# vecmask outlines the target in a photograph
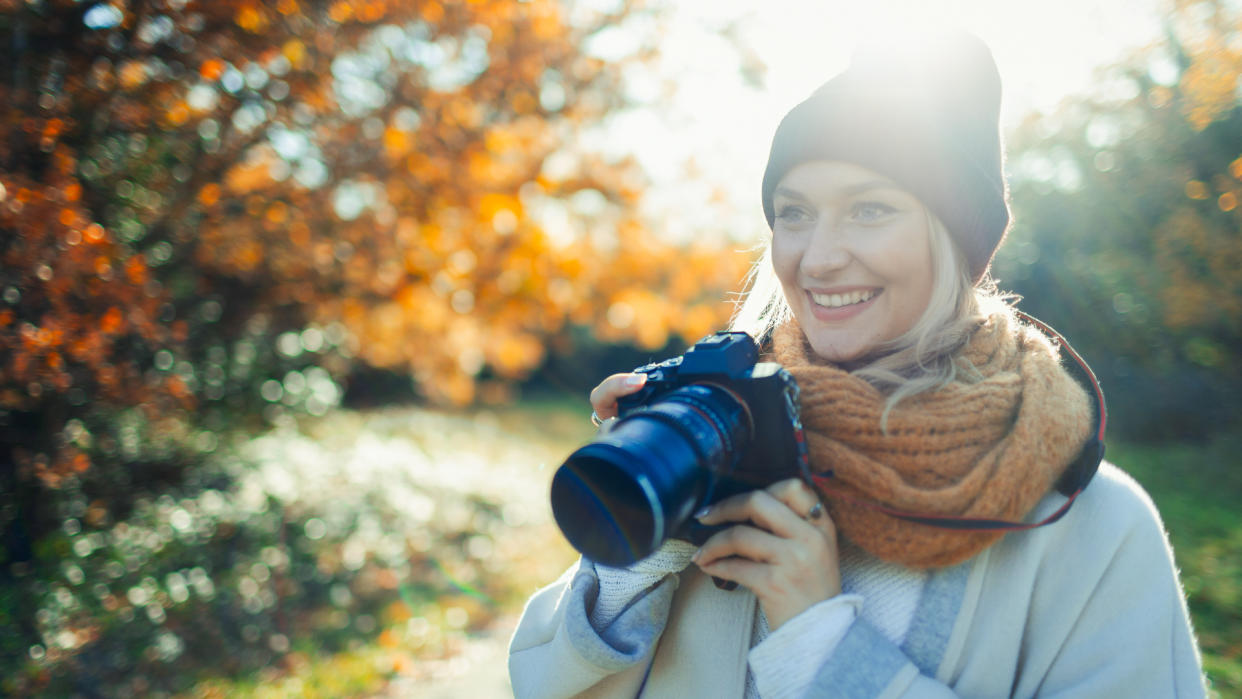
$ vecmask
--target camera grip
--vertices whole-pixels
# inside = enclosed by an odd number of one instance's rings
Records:
[[[735,523],[731,523],[716,525],[707,525],[699,523],[697,520],[691,520],[686,526],[685,539],[696,546],[700,547],[715,534],[731,527]]]

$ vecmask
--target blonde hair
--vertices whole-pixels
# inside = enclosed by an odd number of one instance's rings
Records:
[[[926,310],[908,331],[876,348],[871,357],[851,372],[888,395],[882,423],[886,424],[889,411],[902,399],[940,388],[960,378],[971,381],[974,367],[956,355],[982,321],[994,313],[1010,313],[1013,296],[998,293],[995,283],[988,276],[976,284],[970,277],[965,255],[936,216],[926,210],[933,277],[933,285]],[[770,238],[746,279],[746,289],[739,299],[729,329],[746,331],[761,341],[793,315],[772,265]]]

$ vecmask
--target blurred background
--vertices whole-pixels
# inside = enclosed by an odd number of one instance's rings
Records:
[[[846,63],[856,38],[900,25],[953,22],[992,44],[1006,87],[1004,119],[1015,225],[994,266],[1003,287],[1024,296],[1021,307],[1064,332],[1098,372],[1111,406],[1109,456],[1152,491],[1173,539],[1209,674],[1220,697],[1242,696],[1242,438],[1242,210],[1242,6],[1226,0],[877,2],[542,0],[0,0],[0,528],[0,696],[505,696],[504,646],[525,598],[574,559],[549,518],[546,487],[559,461],[592,433],[586,393],[604,375],[672,354],[725,323],[765,230],[757,190],[771,134],[783,113]]]

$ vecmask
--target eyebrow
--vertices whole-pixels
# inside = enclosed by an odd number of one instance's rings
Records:
[[[885,180],[870,180],[844,187],[839,191],[846,196],[852,196],[875,189],[892,189],[900,191],[905,191],[893,182]],[[792,199],[807,200],[807,196],[797,190],[786,187],[778,187],[774,192],[774,196],[782,196]]]

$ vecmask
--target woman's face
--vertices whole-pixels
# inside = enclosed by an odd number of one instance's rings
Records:
[[[857,359],[911,329],[926,309],[933,285],[928,219],[923,203],[890,180],[866,168],[841,161],[809,161],[792,168],[777,184],[773,200],[775,215],[771,257],[786,298],[816,354],[834,363]]]

